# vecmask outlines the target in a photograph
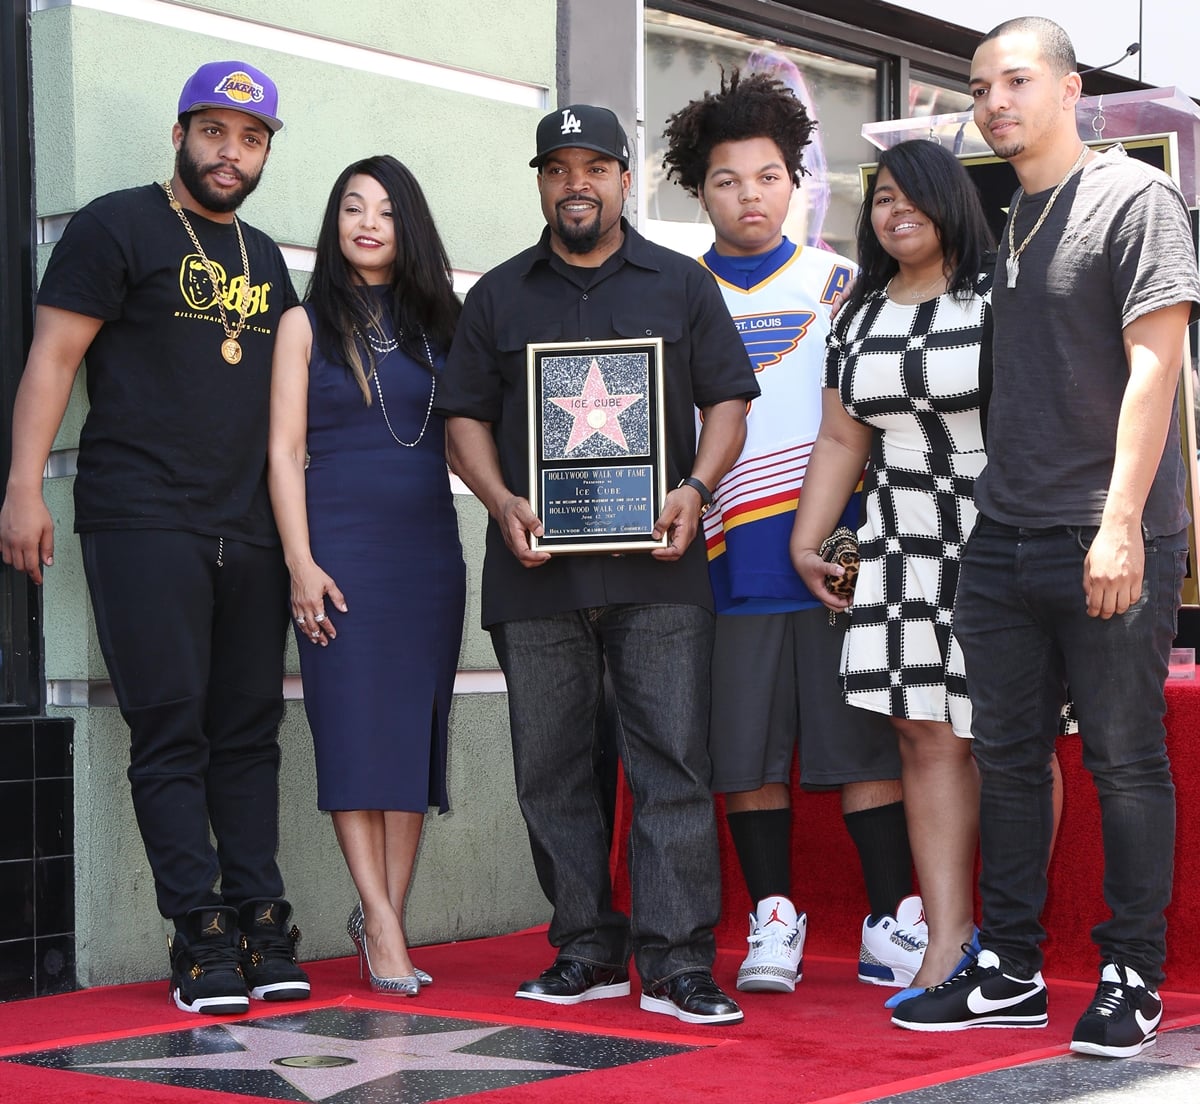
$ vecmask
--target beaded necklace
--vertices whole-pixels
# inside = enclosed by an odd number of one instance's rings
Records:
[[[378,397],[380,408],[389,432],[395,442],[403,447],[410,448],[416,447],[422,440],[429,424],[436,391],[436,378],[433,374],[433,356],[427,336],[422,332],[421,337],[431,369],[431,385],[429,399],[423,424],[417,438],[411,442],[400,440],[391,424],[387,411],[383,392],[379,376],[379,364],[372,373],[372,377]],[[399,347],[403,332],[399,332],[396,337],[385,339],[369,332],[364,339],[362,333],[356,330],[357,337],[366,342],[381,360]]]

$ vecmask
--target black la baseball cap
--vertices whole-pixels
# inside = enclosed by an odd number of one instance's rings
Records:
[[[529,163],[531,167],[540,167],[550,153],[563,148],[580,148],[593,150],[607,155],[619,161],[624,169],[628,169],[630,156],[627,137],[615,113],[606,108],[585,104],[573,104],[549,113],[539,122],[536,133],[537,154]]]

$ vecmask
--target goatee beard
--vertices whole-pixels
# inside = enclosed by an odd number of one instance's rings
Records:
[[[208,183],[207,172],[217,165],[202,166],[187,153],[186,144],[176,153],[176,170],[181,181],[192,196],[205,209],[214,213],[224,214],[236,211],[259,184],[261,174],[251,177],[231,166],[229,170],[238,174],[242,186],[231,193],[218,192]]]
[[[568,252],[574,254],[587,254],[594,250],[601,236],[602,206],[596,205],[594,219],[589,224],[575,224],[566,222],[560,211],[558,215],[557,231],[561,241]]]

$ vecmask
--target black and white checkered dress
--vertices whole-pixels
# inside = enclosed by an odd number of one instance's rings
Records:
[[[982,414],[987,401],[980,371],[980,345],[990,297],[990,281],[979,284],[979,293],[965,304],[947,295],[911,307],[895,303],[882,292],[869,296],[830,339],[825,386],[837,387],[846,410],[875,430],[864,491],[864,519],[859,530],[861,565],[842,660],[843,689],[849,704],[893,716],[950,722],[960,736],[970,736],[970,713],[961,652],[951,630],[961,553],[976,519],[972,485],[985,463]]]

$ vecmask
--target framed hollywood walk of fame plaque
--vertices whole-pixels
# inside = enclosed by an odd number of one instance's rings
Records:
[[[662,340],[658,338],[577,343],[540,343],[528,345],[527,359],[530,442],[530,504],[543,524],[543,535],[531,538],[532,548],[555,553],[611,553],[667,547],[667,536],[655,540],[652,529],[666,498],[665,430],[663,404]]]

